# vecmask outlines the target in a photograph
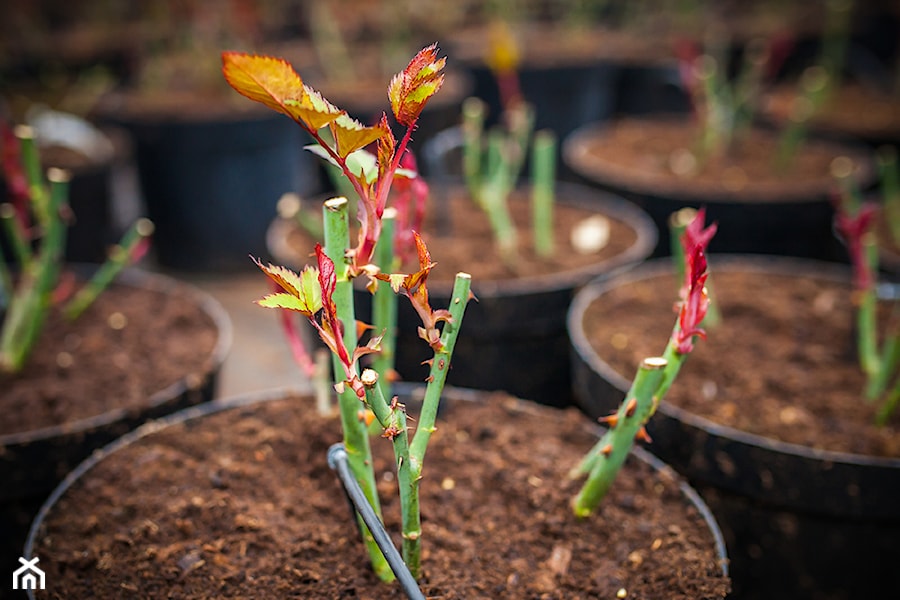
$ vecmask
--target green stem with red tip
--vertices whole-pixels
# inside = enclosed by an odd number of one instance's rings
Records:
[[[335,198],[325,202],[323,209],[325,240],[325,253],[334,262],[337,281],[333,297],[339,319],[343,327],[343,339],[346,347],[351,349],[357,346],[356,324],[352,283],[348,275],[349,267],[345,252],[350,245],[348,203],[345,198]],[[368,432],[364,420],[359,417],[364,405],[349,386],[345,386],[338,396],[344,444],[347,452],[349,464],[366,497],[377,514],[381,517],[381,509],[376,487]],[[358,518],[365,545],[369,553],[373,568],[378,577],[385,581],[392,581],[394,576],[387,562],[361,518]],[[342,381],[346,378],[344,367],[337,356],[332,355],[332,364],[335,381]]]

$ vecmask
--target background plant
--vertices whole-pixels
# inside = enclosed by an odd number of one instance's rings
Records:
[[[462,108],[463,175],[469,195],[489,219],[501,257],[506,264],[515,269],[519,244],[516,228],[509,209],[509,197],[516,187],[530,151],[531,172],[532,225],[534,234],[534,250],[540,256],[548,256],[553,254],[553,210],[557,139],[551,130],[534,131],[534,108],[522,98],[516,70],[519,58],[515,42],[507,27],[499,22],[493,33],[489,64],[497,82],[500,93],[502,110],[500,124],[486,131],[487,108],[484,102],[476,98],[465,99]]]
[[[44,174],[33,132],[30,127],[20,125],[13,130],[3,127],[3,170],[10,189],[11,201],[0,205],[0,220],[12,253],[12,270],[0,246],[0,308],[4,314],[0,336],[0,372],[15,373],[24,367],[45,325],[48,313],[54,305],[54,297],[63,296],[69,291],[61,283],[67,223],[72,216],[67,203],[69,172],[52,167]],[[126,265],[137,260],[146,252],[153,225],[148,219],[139,219],[126,233],[120,243],[112,248],[107,259],[94,274],[62,307],[62,315],[72,321],[83,313]]]
[[[359,229],[356,245],[351,247],[347,198],[326,200],[323,210],[325,247],[315,245],[317,267],[307,266],[298,274],[278,265],[259,266],[282,290],[259,300],[261,306],[296,311],[306,317],[331,352],[345,446],[351,468],[372,507],[380,514],[367,428],[366,407],[376,416],[385,436],[392,441],[396,458],[403,528],[403,558],[415,577],[419,575],[421,527],[417,494],[424,458],[465,307],[470,296],[470,276],[458,273],[448,309],[433,310],[428,302],[427,277],[434,265],[422,238],[414,236],[420,269],[414,274],[385,274],[372,262],[384,229],[383,221],[390,189],[422,109],[442,85],[445,58],[438,58],[436,45],[422,49],[389,84],[388,95],[394,117],[407,130],[398,143],[384,114],[378,124],[364,127],[307,85],[288,63],[277,58],[228,52],[222,53],[224,77],[236,91],[292,118],[319,143],[312,150],[341,169],[356,191]],[[395,397],[387,402],[379,376],[373,369],[360,372],[359,358],[379,351],[382,336],[377,333],[364,344],[359,344],[352,293],[352,279],[361,275],[368,276],[372,292],[387,282],[394,291],[407,297],[423,322],[418,332],[434,352],[422,407],[414,437],[409,436],[406,409]],[[365,526],[360,522],[375,571],[385,581],[393,576]],[[377,146],[374,155],[363,149],[373,143]],[[319,131],[327,127],[329,139]]]
[[[854,275],[854,292],[853,301],[857,308],[856,319],[858,357],[861,368],[866,378],[866,386],[863,394],[867,401],[879,403],[876,422],[883,426],[894,412],[900,399],[900,302],[895,302],[887,321],[879,327],[878,308],[878,240],[874,228],[879,209],[887,217],[896,215],[898,199],[896,194],[897,172],[896,156],[892,161],[889,157],[882,161],[882,177],[886,183],[883,187],[888,195],[882,207],[872,201],[864,201],[849,165],[844,161],[835,161],[834,174],[840,185],[835,221],[836,229],[844,239],[847,246]],[[879,333],[882,333],[879,347]]]
[[[705,332],[701,325],[707,315],[710,303],[705,285],[708,279],[706,249],[716,230],[716,224],[704,228],[705,212],[701,209],[691,223],[685,228],[681,241],[686,259],[680,294],[679,315],[662,356],[646,358],[640,365],[630,388],[616,413],[605,418],[608,430],[571,472],[572,478],[585,477],[585,481],[572,503],[575,514],[580,517],[586,517],[594,511],[613,484],[636,438],[650,441],[644,427],[673,383],[688,354],[692,351],[695,337],[705,338]]]

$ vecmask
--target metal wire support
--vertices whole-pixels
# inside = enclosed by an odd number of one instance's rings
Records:
[[[425,598],[401,557],[380,520],[370,505],[357,481],[353,476],[348,463],[346,449],[342,443],[336,443],[329,448],[327,456],[329,467],[336,472],[351,504],[351,511],[355,521],[356,513],[360,515],[372,534],[375,541],[381,550],[403,591],[410,600],[425,600]]]

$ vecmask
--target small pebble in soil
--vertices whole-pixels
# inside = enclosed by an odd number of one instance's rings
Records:
[[[121,312],[113,312],[108,316],[107,321],[108,326],[114,330],[120,330],[124,329],[127,325],[128,321],[127,317]]]

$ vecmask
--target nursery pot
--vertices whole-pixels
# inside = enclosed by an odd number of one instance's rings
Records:
[[[873,181],[874,169],[868,151],[849,144],[810,140],[797,151],[797,165],[808,159],[810,172],[776,175],[773,166],[777,136],[761,127],[752,131],[753,138],[744,143],[738,142],[735,158],[722,161],[720,169],[712,162],[697,176],[676,176],[671,168],[682,169],[692,159],[686,154],[700,128],[683,116],[623,118],[611,123],[593,123],[582,126],[563,142],[563,160],[581,181],[622,196],[634,202],[648,212],[660,230],[659,244],[653,255],[662,256],[670,254],[669,216],[683,207],[706,207],[708,220],[718,222],[718,231],[709,248],[712,253],[745,253],[787,255],[836,261],[843,255],[832,233],[834,180],[829,171],[829,163],[835,157],[845,155],[854,160],[862,185],[867,186]]]
[[[70,262],[101,262],[106,258],[109,246],[117,242],[122,232],[115,219],[114,197],[112,188],[114,176],[130,158],[131,151],[126,133],[110,127],[101,132],[104,139],[108,141],[111,152],[107,155],[88,157],[69,149],[56,146],[41,149],[41,162],[44,169],[55,167],[69,170],[71,177],[68,186],[67,204],[71,210],[71,218],[66,231],[65,258]],[[0,234],[0,247],[7,262],[13,262],[12,249],[3,230]],[[11,201],[5,178],[0,173],[0,203]]]
[[[473,272],[472,290],[478,300],[469,303],[448,380],[451,385],[487,390],[503,390],[520,397],[555,406],[571,405],[570,371],[565,313],[575,289],[592,279],[618,268],[626,268],[645,259],[654,246],[657,233],[652,221],[635,205],[609,194],[600,193],[580,185],[559,183],[557,187],[558,204],[583,210],[585,215],[600,214],[619,223],[619,227],[633,235],[632,241],[617,253],[586,261],[579,267],[541,275],[525,275],[508,279],[481,279]],[[450,233],[442,236],[426,222],[423,235],[433,258],[438,264],[428,280],[429,300],[432,308],[447,307],[451,297],[453,268],[448,268],[449,257],[441,250],[455,245],[465,247],[464,221],[485,219],[473,204],[461,209],[462,215],[455,217]],[[405,381],[423,380],[429,374],[422,362],[431,358],[428,347],[415,333],[421,324],[420,318],[405,299],[399,298],[396,370]],[[273,222],[268,236],[270,252],[280,263],[299,268],[306,262],[308,249],[291,247],[290,236],[295,227],[291,221],[280,218]],[[462,193],[459,183],[440,189],[441,196],[431,200],[432,217],[445,211],[441,204]],[[371,296],[360,284],[356,292],[358,319],[371,323]],[[489,253],[465,258],[460,270],[476,269],[478,263],[499,262],[495,249],[487,249]],[[557,232],[558,248],[567,243],[569,232]],[[476,235],[491,236],[488,231]]]
[[[678,406],[687,400],[713,393],[709,408],[717,414],[761,412],[771,404],[769,396],[789,393],[777,387],[795,376],[785,373],[762,373],[748,357],[744,369],[757,391],[734,398],[721,390],[744,378],[730,369],[719,376],[709,364],[722,364],[729,349],[713,348],[701,361],[704,370],[691,370],[693,355],[689,356],[671,391],[647,426],[653,452],[689,479],[707,501],[722,526],[730,556],[735,598],[860,598],[880,595],[893,586],[893,552],[900,529],[900,509],[895,501],[900,493],[900,458],[818,447],[780,439],[714,421],[712,416]],[[631,383],[619,365],[637,340],[626,341],[632,334],[644,340],[652,334],[607,330],[585,325],[598,319],[601,312],[620,322],[628,317],[619,312],[608,312],[613,305],[625,307],[630,301],[637,311],[657,310],[675,322],[675,314],[665,310],[666,295],[654,310],[635,300],[660,291],[655,282],[672,280],[671,294],[676,290],[669,260],[654,260],[626,274],[585,287],[574,299],[567,319],[572,343],[575,402],[592,418],[609,414],[621,401]],[[783,278],[759,285],[769,293],[778,284],[793,278],[827,282],[850,295],[850,270],[836,265],[799,259],[710,255],[710,281],[715,298],[726,297],[731,274],[750,273],[764,281],[775,274]],[[723,324],[708,330],[707,341],[696,340],[694,354],[717,336],[727,345],[745,346],[751,356],[784,356],[784,348],[761,346],[751,339],[752,323],[744,314],[754,311],[752,303],[730,305],[722,300]],[[809,406],[802,393],[792,391],[776,418],[803,436],[817,411],[822,413],[823,429],[846,430],[845,418]],[[820,340],[814,340],[817,347],[788,349],[792,360],[808,372],[798,380],[808,386],[817,373],[831,370],[843,377],[832,362],[816,358]],[[826,345],[840,349],[841,357],[856,367],[850,323],[837,336],[826,334]],[[625,349],[597,351],[597,340],[606,335],[621,336],[616,344]],[[819,301],[809,311],[826,310],[835,297],[831,290],[815,296]],[[881,432],[869,420],[859,427],[870,427],[880,439],[890,440],[897,421]],[[864,407],[861,388],[858,396],[846,399],[851,412]],[[742,333],[724,330],[730,317],[739,321]],[[661,349],[671,325],[654,333]],[[806,335],[799,324],[795,335],[802,346]],[[778,326],[760,323],[756,327],[770,330]],[[822,315],[820,325],[837,318]]]
[[[73,369],[87,369],[94,360],[79,356],[75,343],[95,345],[99,335],[108,338],[128,337],[149,348],[146,354],[128,353],[129,344],[115,345],[104,362],[110,373],[120,373],[122,361],[130,361],[136,371],[145,372],[147,365],[154,365],[150,376],[129,377],[131,366],[119,377],[127,384],[118,386],[124,396],[99,405],[108,407],[98,414],[80,414],[62,422],[51,419],[29,430],[10,431],[0,434],[0,475],[5,483],[0,498],[6,521],[7,543],[19,553],[26,528],[41,502],[71,469],[98,448],[147,421],[211,399],[214,393],[220,370],[231,342],[231,322],[226,312],[215,299],[194,287],[162,275],[127,268],[100,298],[109,300],[118,289],[129,290],[124,298],[131,302],[146,295],[154,304],[152,308],[142,308],[154,321],[140,328],[136,314],[103,303],[98,310],[109,311],[109,320],[130,319],[119,331],[88,310],[80,319],[95,321],[104,330],[90,337],[81,329],[73,329],[61,343],[75,358],[65,359],[66,352],[51,344],[59,366],[54,372],[41,366],[46,362],[40,355],[41,347],[35,348],[35,356],[21,376],[23,384],[9,378],[3,385],[8,399],[27,397],[29,404],[7,404],[5,410],[10,419],[15,412],[42,409],[53,414],[62,408],[52,403],[87,402],[88,398],[80,399],[65,388],[82,389],[77,382],[83,381],[64,368],[66,360],[71,360]],[[166,358],[154,356],[153,352],[166,352],[168,340],[155,341],[148,338],[167,335],[165,327],[182,329],[185,333],[173,332],[171,340],[190,348],[194,345],[196,358],[174,365],[183,373],[176,379],[161,382],[150,377],[168,377],[173,367],[162,368]],[[35,391],[26,392],[24,386],[30,380]],[[161,297],[171,297],[168,307]],[[44,338],[52,337],[54,333],[45,331]],[[208,342],[200,341],[201,330]],[[44,401],[43,394],[56,401]],[[144,387],[151,388],[142,397]],[[86,351],[96,355],[97,349]]]
[[[331,598],[348,594],[361,597],[404,598],[397,586],[381,583],[372,572],[341,485],[326,464],[328,448],[341,437],[337,417],[315,415],[311,396],[286,389],[225,398],[152,422],[110,444],[73,470],[42,506],[32,526],[24,552],[26,558],[38,557],[46,574],[47,592],[29,592],[29,597],[132,594],[173,595],[188,598],[231,594],[261,597]],[[424,559],[423,593],[430,597],[465,598],[484,594],[531,598],[540,591],[559,596],[611,597],[623,588],[645,598],[669,598],[673,592],[696,598],[723,598],[727,593],[727,556],[715,523],[700,498],[664,465],[642,452],[635,452],[620,475],[621,491],[614,490],[595,519],[575,520],[567,503],[572,488],[556,489],[552,478],[566,472],[555,462],[575,459],[596,440],[597,431],[577,410],[559,411],[506,397],[499,398],[472,391],[448,389],[425,465],[422,493]],[[399,531],[391,444],[373,435],[373,455],[388,531]],[[400,398],[414,413],[422,390],[401,386]],[[516,451],[518,443],[543,452]],[[628,531],[638,536],[635,542],[623,541]],[[657,578],[660,588],[644,587]]]
[[[318,191],[318,174],[313,157],[301,149],[306,142],[301,129],[284,116],[270,111],[214,111],[197,113],[196,100],[187,99],[183,114],[153,113],[145,115],[137,109],[117,112],[115,102],[104,108],[105,118],[126,128],[134,140],[135,160],[141,195],[147,215],[155,224],[155,258],[161,266],[182,270],[227,272],[252,268],[247,254],[259,257],[265,254],[265,232],[280,197],[289,192],[304,194]]]

